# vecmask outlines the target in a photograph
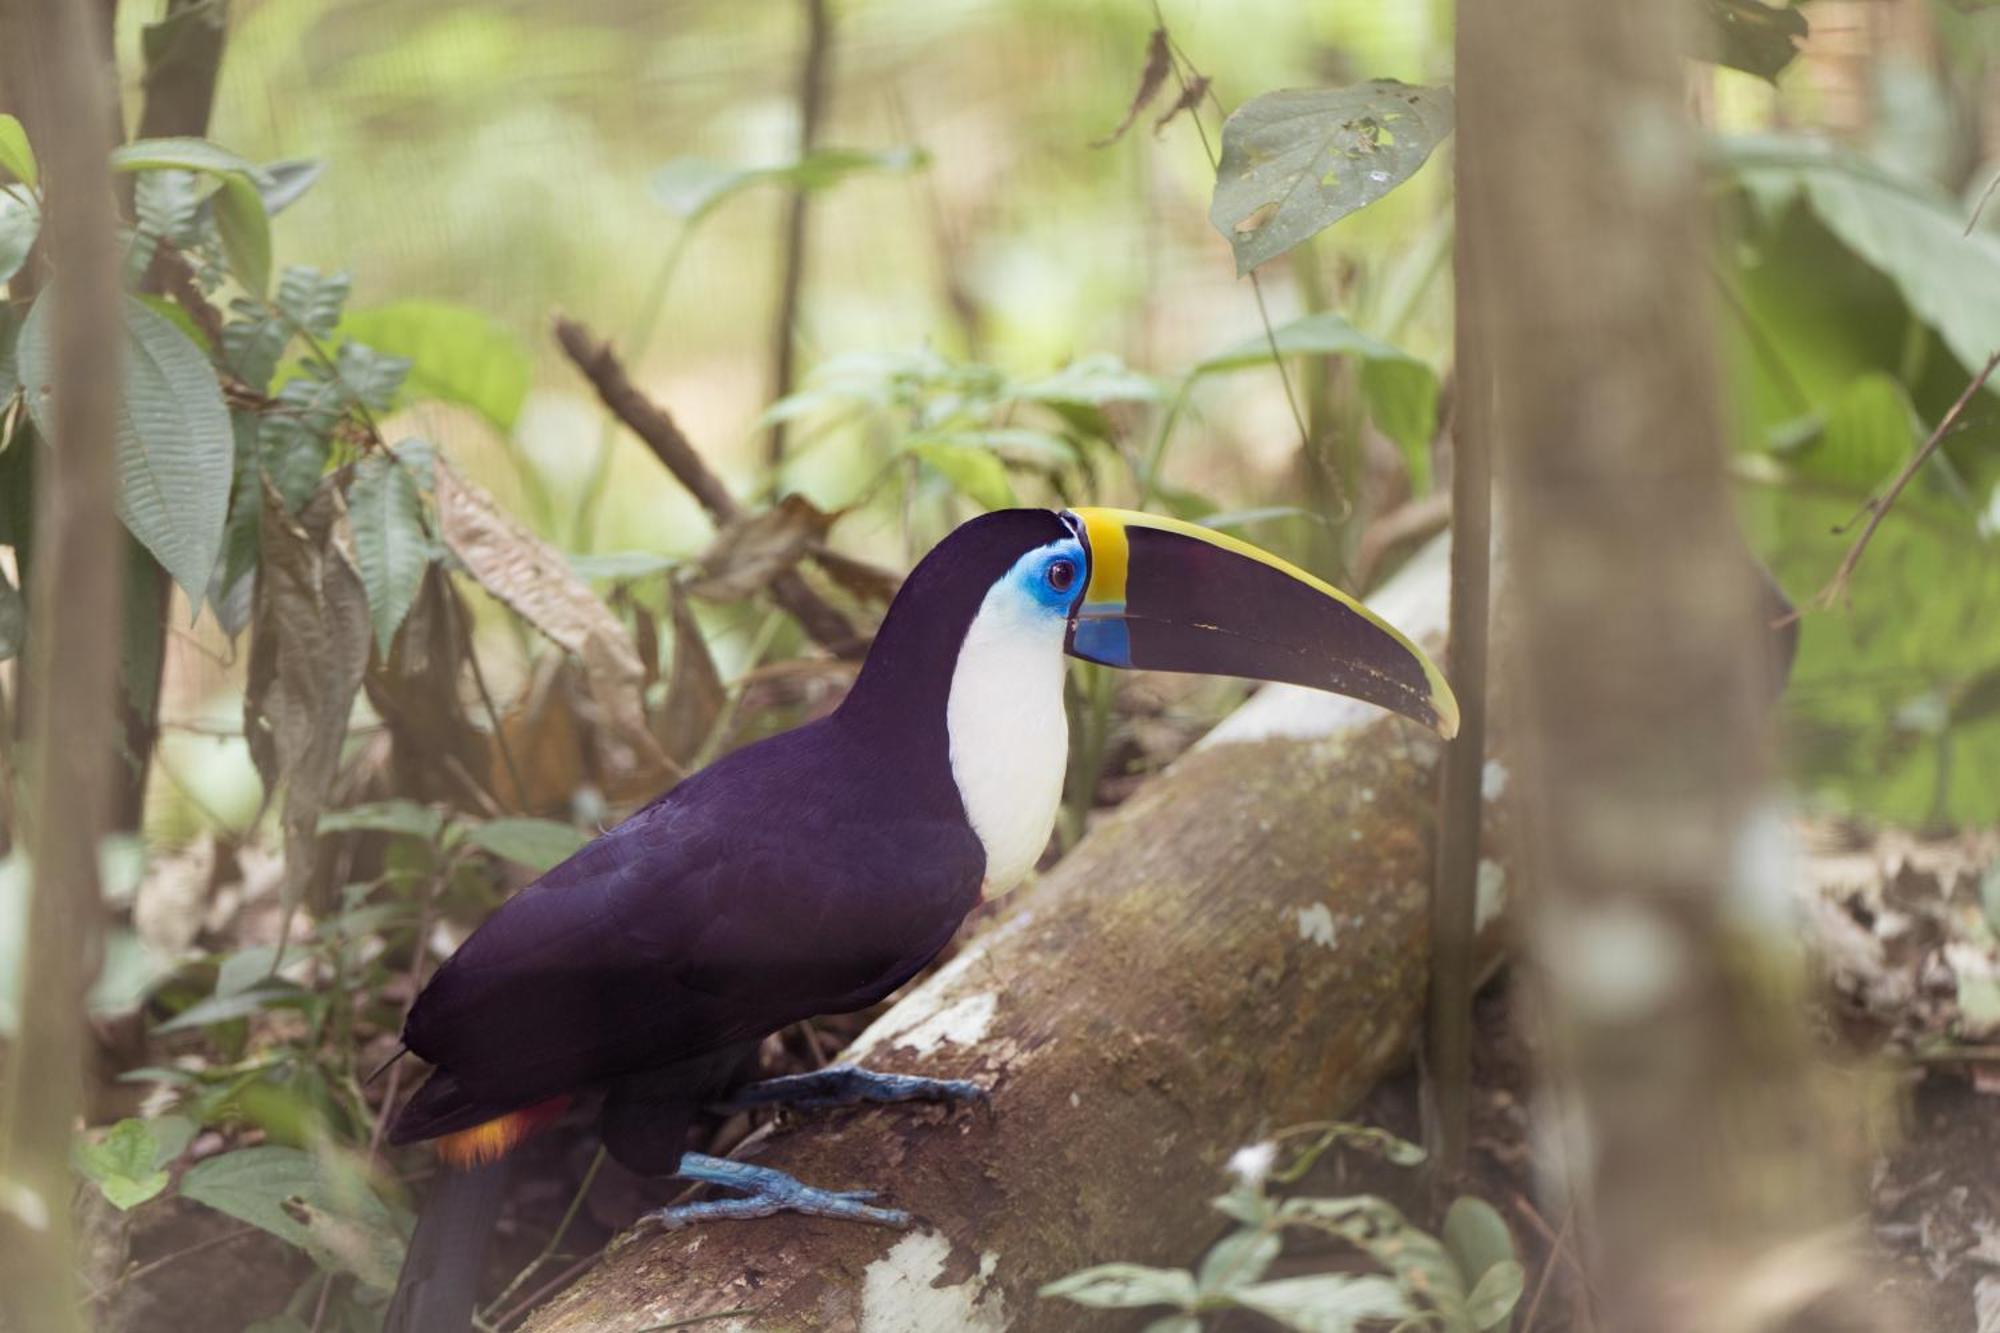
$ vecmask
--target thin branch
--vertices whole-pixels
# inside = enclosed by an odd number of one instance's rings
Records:
[[[1876,531],[1908,483],[1936,451],[1971,401],[1977,395],[2000,364],[2000,351],[1995,351],[1988,359],[1943,417],[1922,446],[1912,457],[1881,497],[1870,499],[1866,507],[1869,517],[1866,526],[1842,559],[1832,578],[1811,603],[1815,609],[1828,609],[1837,603],[1847,603],[1852,575]],[[1778,623],[1785,624],[1797,619],[1802,612],[1795,611]]]
[[[791,394],[796,375],[796,328],[808,256],[808,226],[812,192],[804,183],[795,184],[787,201],[780,296],[771,333],[772,383],[770,398],[775,402]],[[800,66],[797,100],[799,119],[797,158],[802,163],[816,147],[825,108],[832,29],[828,0],[803,0],[808,25],[807,42]],[[773,423],[768,442],[768,461],[774,466],[783,459],[788,425],[782,420]]]
[[[604,405],[641,439],[681,485],[692,494],[720,527],[741,517],[743,510],[721,479],[706,465],[672,417],[634,386],[612,347],[579,322],[558,315],[554,323],[555,337],[567,356],[594,387]],[[810,637],[837,656],[854,660],[866,655],[866,642],[841,612],[823,599],[797,570],[788,570],[771,582],[772,598],[796,619]]]
[[[1970,237],[1973,233],[1985,208],[2000,188],[2000,172],[1996,172],[1993,180],[1989,182],[1977,201],[1968,219],[1962,235]]]

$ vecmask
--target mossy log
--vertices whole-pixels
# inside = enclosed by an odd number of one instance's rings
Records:
[[[989,1107],[868,1108],[798,1117],[755,1156],[827,1189],[873,1188],[920,1220],[909,1232],[789,1216],[635,1236],[529,1322],[530,1333],[628,1333],[699,1320],[701,1328],[906,1333],[1073,1327],[1090,1312],[1035,1297],[1039,1284],[1092,1262],[1187,1262],[1223,1224],[1208,1206],[1230,1152],[1279,1126],[1342,1113],[1407,1056],[1423,1005],[1437,739],[1414,725],[1341,698],[1267,689],[1094,829],[1054,870],[1026,889],[954,961],[903,998],[859,1039],[850,1057],[873,1068],[984,1080],[993,1090]],[[1374,604],[1435,647],[1446,615],[1443,545],[1422,554]]]

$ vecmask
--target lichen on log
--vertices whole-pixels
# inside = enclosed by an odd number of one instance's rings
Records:
[[[920,1220],[908,1233],[792,1216],[633,1236],[528,1322],[529,1333],[627,1333],[704,1317],[702,1328],[890,1333],[1074,1327],[1088,1312],[1035,1298],[1040,1283],[1096,1261],[1185,1262],[1221,1225],[1208,1206],[1229,1153],[1275,1127],[1343,1112],[1407,1056],[1424,1001],[1434,771],[1440,743],[1422,728],[1345,699],[1268,688],[1099,825],[1046,877],[1017,894],[993,924],[865,1031],[849,1054],[873,1068],[984,1080],[993,1092],[986,1108],[878,1107],[798,1118],[755,1158],[829,1189],[875,1188]],[[1435,647],[1448,603],[1442,543],[1420,555],[1374,604]]]

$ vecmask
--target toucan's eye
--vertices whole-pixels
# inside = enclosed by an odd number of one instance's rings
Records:
[[[1049,586],[1057,592],[1067,592],[1073,585],[1077,573],[1076,562],[1065,558],[1052,561],[1046,570],[1045,577]]]

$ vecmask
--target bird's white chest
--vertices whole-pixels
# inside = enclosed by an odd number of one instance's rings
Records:
[[[988,894],[999,894],[1019,883],[1046,847],[1059,806],[1067,760],[1067,720],[1064,708],[1063,617],[1046,614],[1004,583],[989,593],[966,636],[956,662],[947,708],[951,768],[965,812],[986,853]]]

